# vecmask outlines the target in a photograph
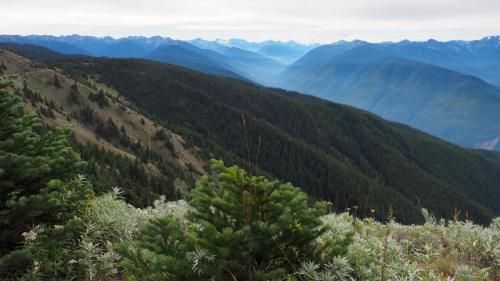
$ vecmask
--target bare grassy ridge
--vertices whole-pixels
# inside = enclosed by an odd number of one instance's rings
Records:
[[[81,109],[88,106],[94,113],[95,118],[104,123],[111,118],[118,128],[124,127],[130,140],[134,142],[138,141],[146,146],[150,144],[151,150],[158,153],[168,161],[179,167],[186,173],[195,178],[199,175],[191,171],[192,167],[198,172],[205,172],[204,168],[207,162],[200,157],[196,147],[186,148],[182,137],[161,126],[134,110],[127,101],[122,98],[114,89],[90,79],[83,84],[67,77],[59,69],[51,69],[33,62],[25,58],[5,50],[0,50],[0,59],[6,66],[5,76],[12,80],[15,88],[21,91],[25,80],[29,89],[40,94],[42,101],[36,101],[26,102],[26,108],[39,114],[45,124],[52,127],[71,127],[77,141],[84,144],[94,144],[116,154],[135,160],[136,156],[133,151],[119,144],[100,138],[96,133],[95,126],[88,125],[77,118]],[[165,147],[164,143],[154,138],[157,131],[164,129],[171,137],[171,141],[174,147],[175,155]],[[92,94],[97,94],[99,90],[105,91],[109,106],[101,107],[88,96]],[[68,96],[75,82],[79,92],[79,104],[70,103]],[[49,101],[55,106],[53,118],[40,113],[41,107],[47,108]],[[159,174],[158,169],[152,164],[144,165],[145,169],[155,174]],[[184,179],[179,178],[175,180],[175,187],[185,187],[186,183]],[[52,84],[56,75],[61,87],[56,87]]]

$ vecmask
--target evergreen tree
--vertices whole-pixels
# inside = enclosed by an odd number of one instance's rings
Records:
[[[74,83],[71,87],[71,88],[68,99],[70,103],[75,104],[80,104],[79,97],[79,92],[78,87],[75,81]]]
[[[51,267],[52,261],[59,258],[50,256],[65,250],[61,248],[52,252],[46,249],[61,243],[72,241],[76,238],[78,223],[74,218],[84,209],[93,193],[88,183],[82,179],[71,181],[85,164],[79,157],[67,144],[68,129],[50,130],[43,127],[40,119],[35,114],[24,114],[20,97],[8,91],[3,84],[0,88],[0,256],[4,256],[0,260],[0,280],[7,270],[12,271],[23,271],[22,266],[33,266],[33,259],[44,257],[46,262],[44,269],[57,271],[66,269],[59,266],[57,270]],[[44,237],[62,236],[54,240],[47,238],[46,244],[41,243],[37,249],[21,249],[12,251],[20,245],[22,238],[21,234],[35,225],[62,225],[57,231],[48,233]]]
[[[171,136],[170,138],[165,139],[165,148],[167,148],[174,157],[178,157],[178,155],[175,149],[175,147],[173,143],[172,142]]]
[[[53,100],[51,98],[48,102],[48,104],[47,104],[49,108],[56,110],[57,108]]]
[[[127,136],[127,135],[126,129],[123,124],[120,128],[120,132],[122,136]]]
[[[120,129],[120,139],[119,141],[121,145],[125,147],[129,147],[131,143],[130,137],[128,135],[125,127],[122,125]]]
[[[54,74],[53,84],[56,88],[60,88],[62,87],[59,81],[58,76],[57,74]]]
[[[47,106],[47,117],[54,119],[55,119],[55,114],[53,109],[49,106],[48,108]]]
[[[168,136],[165,130],[164,129],[161,129],[157,130],[154,136],[155,139],[161,141],[165,141],[168,137]]]
[[[103,90],[101,89],[100,89],[97,94],[91,93],[89,95],[89,99],[97,103],[100,108],[105,108],[103,107],[109,106],[109,102]]]
[[[172,142],[172,138],[171,134],[166,132],[162,127],[161,129],[157,130],[154,136],[154,139],[160,141],[164,142],[165,148],[169,150],[173,156],[176,156],[177,155],[175,149],[175,148]]]
[[[310,243],[321,233],[319,216],[325,213],[327,207],[322,203],[318,203],[310,210],[306,194],[290,184],[282,184],[277,181],[272,181],[260,176],[250,176],[237,167],[226,167],[222,161],[212,161],[212,169],[219,172],[217,179],[212,180],[205,176],[197,182],[196,187],[192,190],[190,204],[193,210],[188,213],[188,217],[194,224],[193,242],[215,257],[204,265],[203,271],[207,271],[218,280],[230,280],[234,277],[238,280],[273,280],[289,272],[293,272],[302,259],[309,257]]]
[[[95,120],[94,111],[88,106],[84,106],[86,107],[81,108],[80,113],[80,119],[83,123],[87,125],[91,125],[94,124]]]
[[[128,245],[119,245],[118,250],[124,258],[122,265],[125,269],[131,280],[156,281],[195,280],[192,275],[192,269],[186,257],[189,249],[179,223],[176,219],[170,216],[152,221],[141,229],[141,240],[136,241],[131,247]]]
[[[7,69],[3,61],[0,61],[0,75],[3,75],[4,74],[4,70],[5,70]]]
[[[124,259],[123,264],[128,274],[137,280],[281,280],[296,271],[302,261],[313,259],[311,243],[324,231],[319,217],[325,213],[327,207],[322,203],[316,203],[313,208],[309,208],[306,194],[290,184],[282,184],[277,181],[272,181],[260,176],[250,176],[236,166],[228,168],[220,161],[212,161],[213,171],[221,172],[213,179],[205,176],[199,180],[190,195],[190,208],[186,216],[187,221],[183,221],[184,230],[176,220],[170,217],[150,223],[142,230],[142,235],[132,248],[119,247]],[[192,272],[193,276],[189,276],[187,272]]]
[[[22,91],[24,97],[30,100],[37,101],[38,101],[36,94],[30,89],[29,89],[27,85],[27,82],[24,78],[23,82],[23,86]]]
[[[111,117],[108,119],[107,126],[107,127],[109,131],[109,135],[111,139],[118,139],[120,136],[120,131],[115,123]]]
[[[48,116],[48,113],[46,107],[42,105],[41,107],[40,105],[40,109],[39,113],[44,116]]]

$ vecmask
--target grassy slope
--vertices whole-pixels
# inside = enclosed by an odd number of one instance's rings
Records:
[[[112,89],[94,81],[84,84],[77,82],[80,93],[79,99],[80,104],[76,105],[69,102],[68,97],[71,87],[75,81],[55,69],[50,69],[42,65],[36,65],[29,60],[7,51],[0,50],[0,61],[4,62],[7,68],[5,75],[14,81],[14,86],[18,89],[22,89],[24,80],[30,89],[40,94],[41,98],[47,101],[53,101],[57,109],[54,113],[55,118],[40,115],[45,124],[55,127],[63,127],[68,126],[72,128],[77,141],[84,144],[92,144],[118,155],[124,156],[134,161],[137,157],[134,151],[117,143],[111,142],[97,136],[94,128],[75,117],[83,107],[88,106],[95,112],[95,118],[104,123],[111,117],[119,128],[123,125],[129,138],[134,142],[138,141],[144,144],[150,143],[152,149],[173,165],[179,167],[188,178],[197,176],[189,171],[190,166],[203,173],[206,162],[200,159],[196,148],[184,149],[184,141],[181,136],[170,132],[176,155],[174,155],[165,147],[161,141],[155,140],[153,136],[162,127],[141,114],[134,110],[132,106]],[[105,90],[110,105],[102,108],[88,98],[90,93],[97,94],[97,89]],[[27,106],[29,110],[39,113],[41,108],[47,106],[42,102],[28,102]],[[150,164],[143,167],[156,175],[161,174],[155,165]],[[176,187],[186,187],[185,178],[176,178],[175,183]],[[63,87],[57,88],[49,84],[53,81],[55,74]],[[30,54],[39,54],[36,50],[30,49]],[[89,85],[95,85],[95,89]],[[141,125],[141,119],[145,121]]]
[[[224,62],[222,56],[210,50],[202,50],[187,44],[182,45],[169,45],[161,46],[146,54],[144,58],[156,61],[180,65],[201,71],[207,73],[229,77],[246,81],[250,81],[248,79],[238,74],[236,70]]]

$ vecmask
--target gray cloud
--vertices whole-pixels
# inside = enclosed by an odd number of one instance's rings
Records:
[[[117,37],[132,35],[160,35],[183,39],[202,37],[208,39],[236,37],[258,40],[273,39],[309,42],[329,42],[341,39],[363,39],[371,41],[399,40],[403,39],[424,40],[430,37],[443,40],[454,39],[471,39],[494,34],[500,34],[500,1],[494,0],[362,0],[258,0],[246,1],[212,0],[140,0],[88,0],[84,1],[68,0],[0,0],[2,24],[0,22],[0,34],[68,34],[109,35]]]

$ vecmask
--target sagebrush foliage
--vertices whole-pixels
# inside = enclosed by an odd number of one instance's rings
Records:
[[[468,221],[437,221],[426,210],[422,211],[427,221],[424,225],[404,225],[391,221],[384,224],[371,219],[359,219],[346,213],[338,214],[328,214],[320,217],[321,223],[318,227],[322,231],[305,248],[300,254],[301,258],[291,271],[285,272],[279,262],[270,264],[265,273],[258,266],[248,267],[248,256],[252,257],[252,252],[246,248],[247,241],[252,241],[251,237],[241,237],[239,246],[228,243],[234,242],[226,237],[236,236],[231,228],[234,222],[229,215],[222,216],[222,212],[211,221],[230,225],[220,236],[205,234],[205,241],[198,239],[197,233],[207,229],[198,224],[192,223],[189,218],[195,209],[188,211],[186,216],[178,216],[188,209],[184,206],[175,218],[170,217],[164,221],[155,220],[152,229],[137,236],[138,242],[131,242],[128,247],[133,255],[126,255],[125,263],[132,263],[133,267],[126,270],[133,280],[149,280],[158,274],[157,267],[148,266],[146,261],[154,260],[153,264],[162,259],[167,259],[174,264],[190,265],[188,272],[182,272],[182,280],[293,280],[300,281],[349,280],[434,280],[438,281],[459,280],[498,280],[500,276],[500,219],[495,219],[489,227],[480,226]],[[172,255],[173,249],[160,250],[165,240],[186,245],[188,250],[177,255]],[[220,194],[209,196],[203,195],[207,202],[213,198],[223,201],[219,196],[226,194],[215,181],[208,180],[212,194]],[[224,249],[224,243],[228,244],[226,252],[236,261],[233,265],[230,260],[211,249]],[[169,274],[167,280],[175,280],[176,266],[161,269]],[[149,241],[140,254],[137,247],[144,238]],[[271,236],[266,236],[258,243],[268,243],[273,240]],[[239,251],[247,251],[245,256],[232,252],[233,248]],[[157,240],[157,248],[151,244],[154,236]],[[208,209],[211,215],[215,213],[216,207]],[[207,187],[207,183],[200,183],[203,189]],[[244,213],[244,209],[240,209],[238,216]],[[143,272],[137,273],[137,268],[142,268]],[[123,243],[121,249],[127,249]]]

